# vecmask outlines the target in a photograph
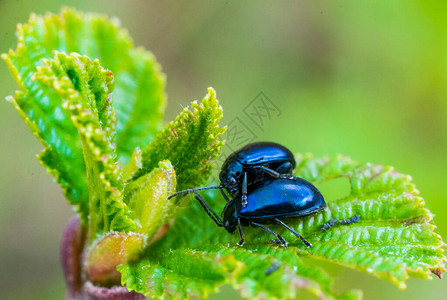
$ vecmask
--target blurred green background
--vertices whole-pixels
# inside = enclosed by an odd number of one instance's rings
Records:
[[[70,5],[85,11],[101,12],[118,17],[129,31],[135,42],[153,52],[167,75],[167,92],[169,99],[165,120],[169,121],[192,100],[203,98],[209,85],[214,87],[224,109],[224,124],[231,123],[236,117],[249,128],[255,140],[271,140],[284,144],[295,152],[312,152],[318,155],[344,154],[358,161],[395,166],[398,171],[411,175],[433,213],[441,235],[447,238],[447,54],[447,5],[437,1],[346,1],[197,1],[117,1],[64,1],[0,0],[0,53],[16,46],[15,23],[26,22],[30,13],[59,12],[62,5]],[[59,261],[59,245],[62,229],[73,213],[63,197],[60,189],[34,157],[43,148],[32,135],[11,104],[0,100],[0,153],[1,159],[0,188],[0,283],[1,299],[63,299],[64,287]],[[447,292],[445,280],[409,280],[407,291],[401,291],[389,283],[349,270],[335,267],[330,269],[338,281],[338,289],[362,288],[366,299],[429,299],[445,299]],[[243,111],[260,92],[264,93],[281,112],[273,114],[259,128]],[[0,62],[0,98],[12,94],[17,87],[5,64]],[[237,294],[227,288],[212,299],[223,299]]]

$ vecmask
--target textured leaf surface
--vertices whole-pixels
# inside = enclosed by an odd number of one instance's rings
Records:
[[[128,203],[131,213],[132,218],[139,221],[135,230],[137,233],[144,233],[149,238],[153,237],[155,233],[159,230],[161,226],[171,221],[175,208],[174,203],[175,199],[168,199],[168,196],[175,192],[176,180],[174,169],[169,161],[166,160],[159,163],[159,166],[147,174],[131,182],[126,186],[125,193],[125,198]]]
[[[229,282],[231,273],[237,272],[241,265],[231,256],[222,256],[217,253],[209,253],[201,251],[180,249],[182,250],[178,250],[170,251],[158,258],[156,263],[153,263],[151,259],[145,259],[129,265],[122,265],[117,268],[123,275],[122,277],[128,288],[136,290],[145,294],[149,294],[153,297],[159,297],[167,295],[180,299],[193,296],[200,297],[207,297],[208,293],[216,291],[217,285]]]
[[[140,48],[134,48],[133,43],[127,32],[121,28],[118,19],[110,19],[103,15],[91,14],[85,14],[69,9],[64,9],[60,15],[47,14],[44,18],[33,15],[30,20],[30,29],[33,34],[37,44],[41,46],[43,55],[50,58],[53,50],[63,51],[67,53],[76,52],[88,56],[92,59],[98,58],[101,65],[113,72],[117,83],[114,93],[114,100],[113,104],[118,118],[117,129],[117,144],[118,152],[124,162],[128,161],[137,145],[141,148],[147,145],[152,139],[159,127],[165,105],[165,77],[152,54]]]
[[[198,286],[208,270],[211,278],[219,278],[207,282],[206,289],[212,291],[221,284],[230,283],[247,297],[295,298],[297,289],[305,289],[319,297],[331,299],[362,297],[358,290],[339,295],[333,291],[334,279],[315,261],[327,261],[358,270],[391,282],[401,288],[405,288],[405,281],[411,276],[429,279],[432,273],[441,274],[445,269],[444,245],[432,222],[433,215],[428,210],[409,176],[396,172],[393,168],[369,164],[359,164],[346,157],[314,158],[310,155],[298,155],[296,174],[318,185],[345,177],[350,187],[349,195],[339,198],[327,199],[328,209],[320,213],[300,219],[286,221],[314,245],[312,249],[307,248],[291,234],[274,225],[267,226],[278,232],[289,241],[289,248],[274,245],[269,242],[272,237],[258,229],[245,227],[246,243],[243,247],[236,246],[238,235],[232,236],[221,228],[217,228],[197,204],[186,208],[179,216],[175,224],[164,238],[151,247],[139,262],[118,267],[123,276],[122,281],[128,288],[159,298],[166,296],[183,297],[186,289],[189,296],[204,293],[200,288],[194,289],[194,281]],[[180,270],[176,265],[186,264],[190,259],[185,257],[189,253],[197,254],[205,260],[215,257],[233,259],[238,267],[223,269],[218,263],[202,270],[186,266]],[[360,215],[360,223],[348,225],[337,225],[326,231],[321,231],[321,226],[332,218],[343,219],[349,218],[356,214]],[[224,200],[217,198],[216,193],[207,192],[209,203],[217,210],[223,206]],[[226,277],[212,277],[218,268]],[[166,262],[175,259],[177,263],[173,266]],[[162,274],[169,274],[171,281]]]
[[[216,158],[223,144],[218,138],[222,135],[226,128],[219,127],[218,123],[222,117],[222,109],[216,97],[215,91],[209,87],[208,93],[203,100],[199,103],[195,101],[192,104],[192,112],[186,107],[176,119],[169,124],[167,128],[159,132],[151,144],[143,150],[142,157],[142,167],[133,178],[136,179],[146,174],[156,167],[159,161],[167,159],[172,163],[177,175],[177,190],[181,190],[193,187],[197,187],[206,182],[212,170],[212,160]]]
[[[88,194],[86,174],[81,145],[77,131],[70,119],[69,113],[62,108],[62,99],[55,92],[38,81],[33,81],[32,77],[36,70],[36,66],[43,63],[39,60],[43,57],[41,47],[33,38],[32,30],[29,24],[17,27],[17,32],[19,43],[16,51],[10,50],[8,55],[3,54],[2,58],[6,61],[11,72],[20,86],[20,90],[15,93],[14,97],[10,96],[6,99],[12,102],[33,133],[44,144],[45,149],[38,157],[42,165],[46,167],[48,172],[53,174],[63,189],[64,195],[71,204],[76,205],[84,223],[88,220]]]
[[[122,199],[123,182],[120,175],[121,171],[117,164],[116,153],[113,142],[116,119],[111,104],[110,94],[113,90],[114,80],[111,72],[100,67],[98,60],[92,61],[87,57],[76,54],[67,55],[63,53],[56,53],[54,60],[44,60],[45,66],[39,67],[35,77],[55,91],[64,100],[63,107],[70,112],[73,123],[78,130],[82,145],[87,173],[89,193],[89,230],[90,240],[95,239],[98,234],[112,230],[119,231],[132,229],[135,225],[133,221],[129,216],[129,209]]]
[[[40,161],[62,186],[64,194],[71,204],[76,205],[84,223],[87,223],[89,207],[86,172],[81,144],[76,128],[70,120],[70,114],[62,106],[62,100],[58,94],[38,81],[32,81],[37,66],[43,65],[42,59],[52,59],[54,50],[67,53],[76,52],[99,60],[104,67],[109,69],[114,73],[116,81],[113,105],[117,114],[116,141],[117,154],[122,163],[127,163],[136,147],[143,148],[151,141],[160,126],[166,98],[164,93],[165,77],[152,54],[140,48],[136,49],[126,31],[120,28],[118,20],[95,14],[84,14],[71,9],[64,9],[60,15],[48,14],[44,16],[31,15],[28,24],[18,25],[17,30],[18,43],[17,48],[2,56],[21,89],[9,98],[33,132],[46,147],[39,157]]]

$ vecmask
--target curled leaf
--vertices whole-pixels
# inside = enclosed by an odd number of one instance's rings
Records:
[[[219,127],[218,123],[222,117],[222,109],[216,97],[215,91],[209,87],[208,93],[200,103],[195,101],[192,104],[192,112],[186,107],[177,118],[169,124],[167,128],[159,132],[150,145],[143,150],[142,157],[142,168],[134,175],[134,179],[141,177],[154,169],[160,161],[167,159],[172,163],[177,175],[177,190],[182,190],[193,187],[196,187],[206,182],[212,170],[212,160],[217,157],[223,144],[218,138],[222,135],[226,128]]]
[[[102,113],[102,106],[98,107],[107,138],[111,141],[116,137],[111,145],[117,149],[116,153],[121,163],[127,163],[136,147],[144,148],[153,138],[160,127],[166,100],[165,91],[165,77],[153,55],[141,48],[135,48],[126,30],[121,28],[118,20],[101,15],[89,13],[85,14],[70,8],[64,8],[59,15],[48,13],[44,16],[32,14],[27,24],[18,24],[17,29],[18,44],[16,49],[2,55],[20,88],[13,96],[8,97],[32,131],[44,145],[45,149],[38,158],[61,186],[69,203],[75,205],[84,224],[88,223],[90,210],[86,168],[83,156],[83,150],[77,129],[70,120],[71,114],[62,105],[63,100],[60,95],[40,81],[32,80],[39,66],[43,66],[43,59],[53,59],[55,51],[68,53],[75,52],[100,61],[101,65],[113,72],[116,80],[113,105],[117,116],[116,127],[114,122],[106,123],[112,119],[104,116],[112,114],[111,105],[103,106],[108,109]],[[95,76],[90,84],[95,85]]]
[[[138,222],[135,232],[144,234],[148,238],[152,238],[157,231],[165,224],[172,221],[175,208],[173,199],[168,200],[168,196],[175,192],[176,180],[174,169],[169,161],[166,160],[159,163],[158,168],[153,169],[151,172],[127,184],[125,192],[127,202],[131,211],[131,217]]]
[[[89,195],[89,232],[90,240],[94,240],[99,234],[112,230],[119,231],[132,229],[135,225],[129,214],[128,209],[122,198],[123,183],[121,177],[121,171],[117,163],[116,149],[113,142],[114,138],[114,126],[116,119],[111,104],[110,94],[113,90],[114,82],[112,73],[102,68],[97,60],[92,61],[87,57],[73,53],[69,55],[62,53],[56,53],[54,60],[44,60],[45,65],[39,68],[35,75],[35,78],[54,90],[64,101],[62,105],[71,115],[71,119],[74,125],[78,130],[83,150],[88,181]]]

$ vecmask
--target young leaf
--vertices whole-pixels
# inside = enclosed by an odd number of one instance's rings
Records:
[[[153,169],[151,172],[127,184],[125,191],[125,200],[131,211],[131,216],[133,220],[138,220],[135,232],[143,234],[149,239],[153,237],[155,233],[159,230],[161,226],[171,221],[174,213],[174,200],[167,197],[175,192],[176,180],[174,169],[169,161],[166,160],[159,163],[158,168]]]
[[[122,282],[130,289],[158,298],[168,295],[175,297],[187,295],[202,295],[201,284],[208,275],[219,280],[207,281],[206,290],[212,290],[220,285],[228,282],[241,291],[242,296],[252,298],[295,298],[295,288],[305,289],[318,296],[333,299],[356,299],[361,295],[357,290],[340,295],[333,291],[334,279],[322,268],[316,266],[315,261],[326,261],[352,268],[389,281],[401,288],[405,288],[405,281],[410,277],[430,278],[431,273],[438,275],[445,271],[444,245],[432,222],[433,215],[428,210],[409,176],[396,172],[392,168],[369,164],[359,164],[346,157],[336,156],[332,158],[314,158],[310,155],[298,155],[295,174],[318,185],[339,178],[347,178],[351,189],[349,195],[340,199],[326,199],[329,209],[308,217],[286,220],[287,224],[303,235],[314,247],[307,248],[289,232],[275,225],[266,225],[279,233],[290,243],[288,248],[270,243],[271,236],[256,228],[243,227],[247,243],[242,247],[235,246],[240,237],[229,235],[224,229],[216,227],[198,205],[191,205],[180,214],[175,224],[162,240],[151,246],[137,262],[120,266],[119,270],[122,274]],[[213,277],[217,269],[222,268],[217,260],[211,268],[195,269],[187,265],[189,253],[196,253],[205,261],[214,257],[236,260],[237,267],[224,270],[228,278]],[[345,219],[360,214],[360,220],[357,224],[345,225],[337,224],[324,232],[321,227],[332,218]],[[216,193],[209,190],[207,200],[212,207],[222,207],[222,200],[217,200]],[[182,278],[187,285],[183,285],[175,278]],[[176,260],[176,265],[168,264],[168,260]],[[171,277],[162,277],[167,273]]]
[[[117,135],[116,144],[121,163],[127,164],[136,146],[142,148],[149,143],[160,128],[166,100],[165,91],[165,77],[159,65],[152,54],[140,48],[134,48],[133,43],[127,32],[121,28],[118,19],[109,19],[105,16],[94,14],[83,14],[72,9],[64,9],[60,16],[52,15],[47,15],[43,18],[35,17],[31,20],[42,34],[38,36],[41,42],[48,41],[45,45],[46,50],[50,52],[55,49],[69,53],[77,52],[99,60],[102,66],[111,70],[115,76],[116,82],[113,105],[117,115]]]
[[[112,73],[108,70],[103,69],[99,64],[98,60],[92,61],[87,57],[73,53],[69,55],[57,52],[54,60],[44,60],[45,66],[39,67],[35,78],[50,87],[64,100],[63,107],[70,112],[73,123],[78,130],[82,145],[87,173],[89,193],[89,230],[90,240],[94,240],[99,233],[111,231],[126,231],[134,228],[135,224],[129,216],[128,206],[122,200],[123,183],[121,179],[114,146],[114,131],[116,119],[111,106],[111,92],[113,91],[114,81]]]
[[[29,25],[19,25],[17,31],[19,42],[16,51],[9,50],[8,55],[3,54],[2,56],[20,87],[20,91],[7,98],[15,107],[33,133],[44,145],[44,150],[38,157],[44,167],[55,176],[56,180],[63,188],[63,192],[69,203],[75,205],[84,224],[88,221],[88,194],[86,173],[82,150],[77,130],[70,120],[70,114],[62,108],[62,100],[58,94],[38,81],[31,80],[36,70],[36,66],[42,64],[40,60],[42,56],[39,48],[33,41]]]
[[[180,115],[163,130],[158,133],[150,145],[143,150],[142,157],[142,168],[134,175],[134,180],[146,174],[154,169],[160,161],[167,159],[172,163],[177,175],[177,190],[182,190],[193,187],[197,187],[206,182],[212,170],[212,166],[211,161],[216,158],[224,142],[217,140],[227,128],[218,127],[218,123],[222,116],[222,109],[217,100],[215,91],[209,87],[208,93],[203,100],[199,103],[195,101],[192,104],[192,112],[186,107]]]
[[[8,100],[13,103],[32,131],[46,147],[39,158],[48,171],[55,175],[57,181],[62,187],[65,195],[71,204],[76,205],[84,224],[87,222],[89,208],[86,172],[82,154],[82,149],[76,128],[71,123],[69,114],[61,107],[62,100],[57,94],[39,82],[31,80],[37,66],[42,65],[42,58],[52,59],[54,50],[68,53],[75,52],[99,59],[102,65],[113,72],[117,81],[115,89],[113,105],[117,115],[116,138],[117,155],[122,163],[127,163],[136,147],[143,148],[150,142],[161,125],[161,120],[165,105],[165,77],[152,54],[140,48],[135,48],[127,32],[121,28],[118,20],[95,14],[84,14],[72,9],[63,9],[60,15],[48,14],[41,16],[32,14],[28,24],[17,26],[18,44],[16,50],[2,55],[21,90]]]
[[[136,148],[133,153],[129,163],[123,168],[122,173],[123,181],[126,182],[131,180],[138,170],[142,167],[142,163],[141,150],[138,148]]]

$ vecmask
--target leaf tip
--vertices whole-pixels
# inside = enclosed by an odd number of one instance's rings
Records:
[[[436,269],[431,269],[430,271],[440,279],[442,279],[443,275],[443,271],[444,273],[445,269],[438,268]]]
[[[207,89],[208,95],[207,93],[207,98],[216,99],[216,92],[214,88],[212,87],[208,87]]]
[[[4,53],[1,53],[0,57],[5,61],[9,60],[8,59],[8,54]],[[9,51],[9,54],[12,50],[11,48]]]

